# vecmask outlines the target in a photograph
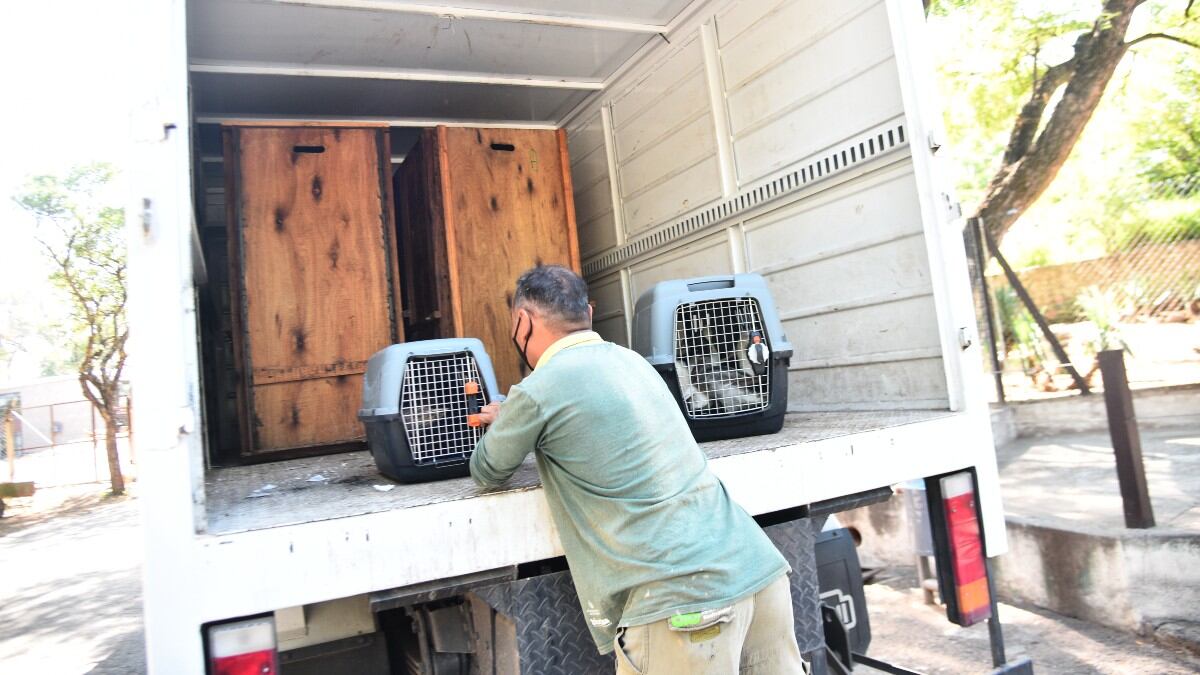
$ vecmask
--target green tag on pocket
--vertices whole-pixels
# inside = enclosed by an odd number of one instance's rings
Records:
[[[683,629],[698,625],[702,619],[702,612],[696,612],[692,613],[675,615],[670,617],[670,624],[673,629]]]

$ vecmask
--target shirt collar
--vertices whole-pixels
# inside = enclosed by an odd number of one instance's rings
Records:
[[[536,364],[535,369],[543,367],[554,356],[562,350],[585,344],[601,343],[605,340],[597,333],[590,330],[585,330],[569,334],[559,339],[550,345],[543,353]]]

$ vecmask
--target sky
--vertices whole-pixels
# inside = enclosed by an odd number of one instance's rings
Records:
[[[0,5],[0,85],[4,101],[0,105],[0,127],[6,130],[0,177],[0,309],[11,314],[15,302],[36,315],[64,316],[67,308],[47,279],[47,266],[34,238],[34,221],[11,201],[28,175],[64,171],[74,164],[103,160],[120,166],[126,158],[130,102],[136,100],[126,65],[137,44],[130,32],[128,0],[38,0],[31,2],[5,2]],[[37,375],[36,359],[17,357],[10,372],[0,369],[0,380],[27,380]]]

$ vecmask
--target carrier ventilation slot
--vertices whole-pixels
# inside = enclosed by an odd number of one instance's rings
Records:
[[[401,392],[401,412],[406,436],[414,463],[419,465],[459,458],[472,452],[482,433],[482,427],[472,427],[467,424],[468,406],[465,384],[472,381],[483,385],[475,360],[469,353],[463,352],[450,355],[426,357],[411,356],[405,367]],[[481,386],[480,390],[486,404],[487,389]]]
[[[756,374],[747,356],[752,334],[764,335],[761,309],[753,298],[732,298],[681,304],[677,307],[674,320],[675,368],[687,414],[694,419],[734,416],[766,410],[770,403],[770,367]]]
[[[737,196],[719,203],[584,263],[583,268],[585,275],[590,277],[632,260],[665,244],[692,234],[804,187],[839,174],[852,167],[907,145],[907,137],[903,123],[878,129],[803,164],[798,168]]]

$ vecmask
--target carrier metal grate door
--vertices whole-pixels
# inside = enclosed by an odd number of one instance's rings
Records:
[[[761,369],[761,374],[754,369],[747,356],[753,334],[765,337],[760,307],[753,298],[733,298],[681,304],[677,308],[674,321],[675,369],[688,417],[705,418],[744,414],[766,409],[770,403],[770,368]]]
[[[414,356],[407,361],[402,383],[400,407],[407,439],[414,464],[423,464],[461,456],[472,452],[483,432],[482,427],[472,427],[467,424],[468,398],[466,387],[467,382],[482,383],[474,358],[467,352],[428,357]],[[478,386],[481,404],[486,404],[486,390]]]

